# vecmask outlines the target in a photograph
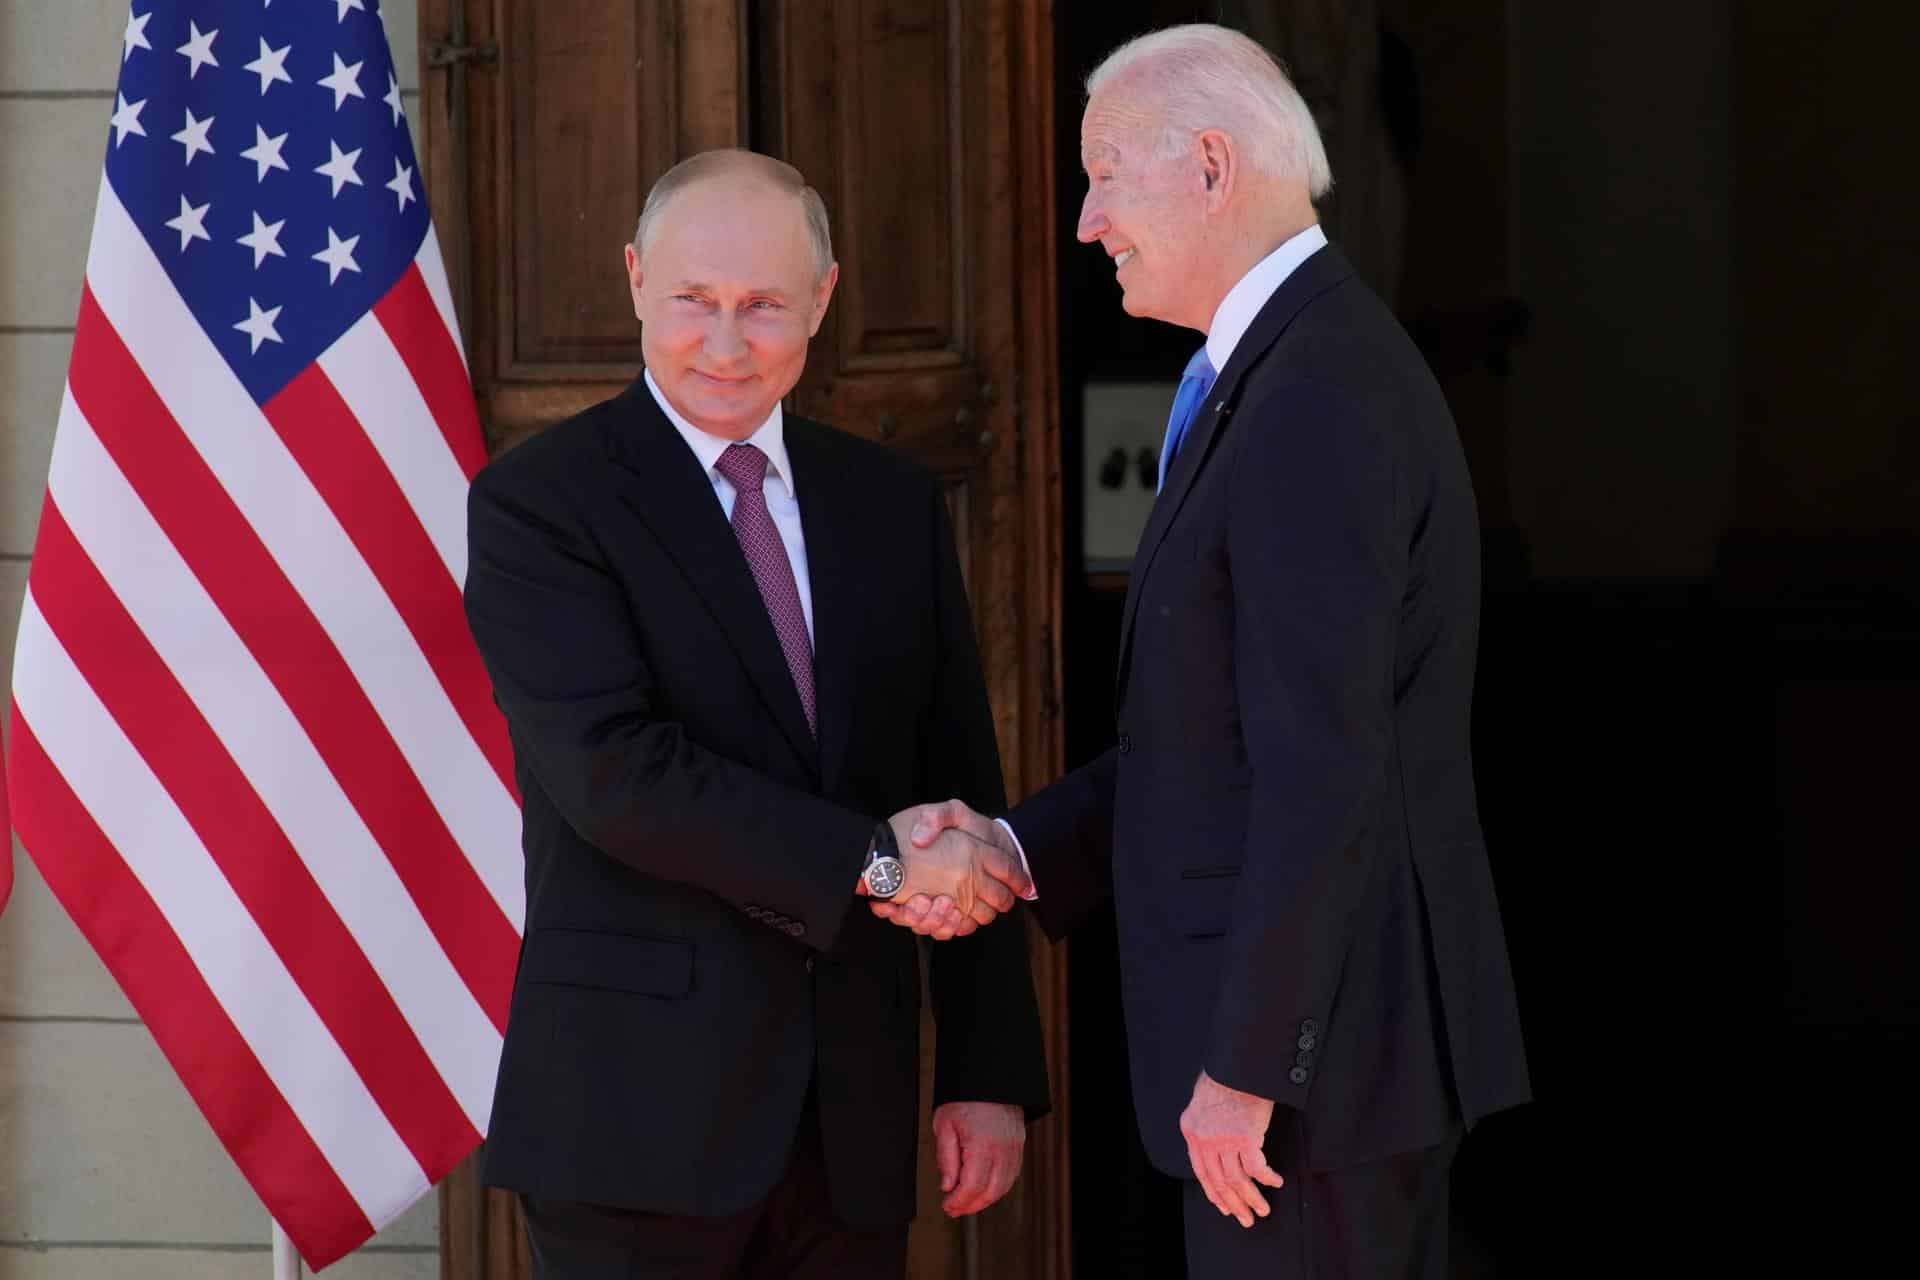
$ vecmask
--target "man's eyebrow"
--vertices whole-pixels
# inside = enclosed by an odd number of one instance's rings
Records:
[[[683,291],[704,293],[713,291],[712,287],[705,281],[693,279],[683,279],[673,283],[670,287],[670,291],[677,292]],[[782,286],[767,285],[750,287],[745,292],[754,296],[765,296],[786,300],[790,299],[790,292]]]
[[[1081,165],[1083,172],[1089,163],[1095,162],[1116,163],[1119,158],[1118,148],[1108,142],[1096,142],[1082,148]]]

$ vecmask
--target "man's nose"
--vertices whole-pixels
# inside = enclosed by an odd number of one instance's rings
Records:
[[[709,355],[714,358],[727,361],[738,360],[746,355],[747,344],[742,333],[739,318],[735,313],[727,312],[719,316],[706,335],[705,346]]]
[[[1098,207],[1094,192],[1090,189],[1084,199],[1076,231],[1078,240],[1083,243],[1092,243],[1109,230],[1110,225],[1104,212]]]

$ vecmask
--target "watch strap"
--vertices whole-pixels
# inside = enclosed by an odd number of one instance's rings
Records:
[[[870,840],[866,865],[871,865],[872,861],[879,857],[886,856],[899,859],[901,855],[895,834],[889,821],[883,820],[878,823]]]

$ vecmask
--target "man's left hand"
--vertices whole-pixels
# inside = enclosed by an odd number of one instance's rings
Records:
[[[1017,1178],[1022,1164],[1026,1128],[1024,1111],[1017,1105],[985,1102],[949,1102],[936,1108],[931,1118],[942,1191],[947,1192],[941,1208],[952,1218],[984,1210],[1004,1196]]]
[[[1262,1148],[1275,1105],[1273,1101],[1220,1084],[1202,1071],[1196,1082],[1190,1104],[1182,1114],[1179,1127],[1187,1143],[1191,1162],[1208,1199],[1221,1213],[1235,1217],[1243,1227],[1252,1227],[1256,1215],[1265,1218],[1271,1209],[1254,1182],[1279,1189],[1284,1181],[1269,1165]]]

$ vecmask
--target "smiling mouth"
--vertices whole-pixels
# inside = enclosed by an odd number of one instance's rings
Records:
[[[1129,248],[1116,255],[1113,260],[1116,271],[1124,266],[1136,256],[1137,250],[1133,248]]]

